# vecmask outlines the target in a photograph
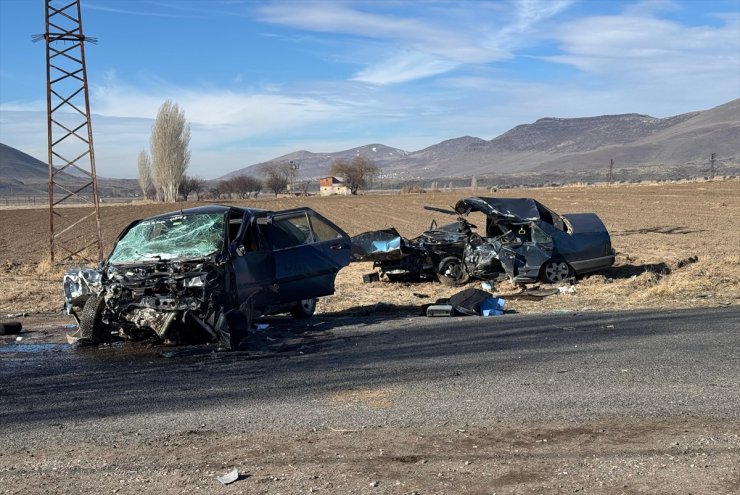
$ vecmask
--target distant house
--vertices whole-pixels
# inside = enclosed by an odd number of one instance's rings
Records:
[[[339,178],[333,176],[322,178],[320,180],[320,196],[341,195],[349,195],[350,193],[349,187],[341,180]]]

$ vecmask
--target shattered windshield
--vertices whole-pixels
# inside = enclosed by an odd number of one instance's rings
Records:
[[[152,261],[168,259],[204,257],[220,250],[223,246],[224,232],[224,213],[210,213],[208,214],[177,214],[164,218],[156,218],[142,221],[130,229],[124,237],[120,239],[109,259],[110,263],[127,263],[141,261]]]

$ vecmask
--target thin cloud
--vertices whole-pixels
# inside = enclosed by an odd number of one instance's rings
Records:
[[[556,35],[564,54],[550,57],[551,61],[572,65],[586,72],[618,78],[632,77],[641,79],[695,76],[702,77],[709,74],[713,77],[725,76],[730,80],[737,80],[737,72],[740,67],[740,25],[736,19],[720,27],[703,26],[687,27],[664,19],[623,15],[591,17],[579,20],[562,27]]]
[[[322,2],[268,4],[259,11],[261,21],[310,31],[336,34],[376,40],[389,44],[376,49],[373,59],[363,61],[366,68],[358,72],[352,79],[375,84],[384,84],[404,82],[445,72],[464,64],[482,64],[509,57],[509,53],[494,46],[484,46],[484,34],[472,32],[469,24],[453,25],[443,25],[423,20],[365,12],[353,8],[347,3]]]
[[[574,0],[516,0],[514,3],[514,9],[515,15],[512,21],[498,32],[489,37],[489,44],[512,48],[528,42],[528,37],[539,24],[555,16],[569,7],[574,3]]]
[[[353,80],[379,85],[407,82],[447,72],[460,65],[456,62],[439,59],[420,52],[406,52],[397,56],[362,70],[354,76]]]

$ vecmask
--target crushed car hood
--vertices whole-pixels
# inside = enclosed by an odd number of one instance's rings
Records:
[[[366,232],[351,238],[351,255],[352,261],[377,260],[381,261],[386,260],[395,260],[401,258],[403,255],[404,240],[395,228]]]

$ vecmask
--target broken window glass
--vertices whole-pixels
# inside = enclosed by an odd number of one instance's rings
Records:
[[[165,218],[155,218],[143,221],[131,228],[117,244],[109,259],[110,263],[129,263],[139,261],[152,261],[170,259],[196,258],[210,255],[222,249],[224,236],[224,213],[213,213],[209,214],[175,215]]]

